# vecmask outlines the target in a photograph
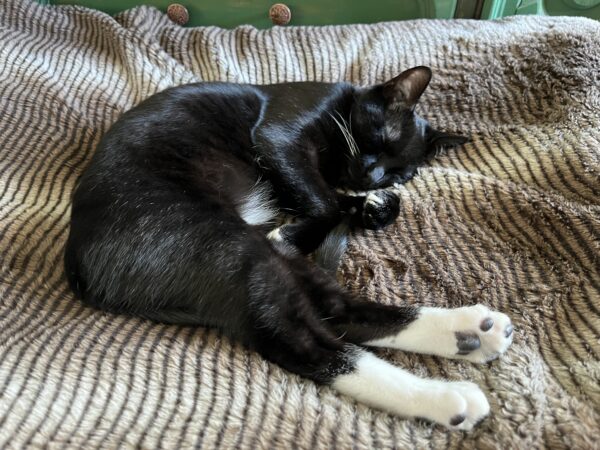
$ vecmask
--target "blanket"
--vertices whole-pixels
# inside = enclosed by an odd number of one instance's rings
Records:
[[[599,449],[600,383],[600,23],[580,18],[515,17],[492,22],[424,20],[348,26],[257,29],[246,25],[232,30],[209,27],[184,29],[170,22],[161,11],[142,6],[114,17],[79,7],[50,7],[23,0],[2,0],[0,10],[0,448],[228,448],[301,449],[434,448],[447,449],[548,448]],[[453,432],[425,422],[405,420],[368,407],[287,372],[209,330],[165,325],[96,311],[75,300],[66,283],[62,263],[64,242],[68,233],[71,192],[102,135],[119,115],[153,93],[174,85],[208,79],[259,84],[301,80],[348,81],[361,85],[381,82],[414,65],[431,65],[435,74],[418,110],[438,128],[470,135],[471,143],[442,153],[399,190],[402,210],[396,222],[382,232],[354,231],[338,274],[341,284],[375,302],[454,306],[482,303],[512,316],[516,339],[506,355],[486,366],[383,349],[379,355],[421,376],[474,381],[490,399],[492,414],[472,432]]]

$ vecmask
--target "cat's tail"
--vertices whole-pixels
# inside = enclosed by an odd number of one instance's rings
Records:
[[[333,275],[336,273],[342,258],[346,251],[348,246],[348,236],[350,229],[350,217],[348,216],[341,221],[339,225],[332,229],[315,252],[314,253],[315,263]]]

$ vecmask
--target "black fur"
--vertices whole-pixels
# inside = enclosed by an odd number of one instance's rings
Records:
[[[365,190],[381,188],[410,179],[417,166],[433,155],[438,145],[464,143],[464,138],[437,132],[414,113],[414,106],[430,79],[431,71],[422,67],[408,70],[389,82],[370,88],[358,88],[345,83],[293,83],[263,86],[216,83],[199,83],[172,88],[155,95],[123,115],[101,141],[74,194],[70,232],[65,255],[66,270],[72,288],[86,303],[111,312],[131,314],[162,322],[211,327],[247,345],[284,368],[323,383],[353,368],[352,346],[399,330],[416,317],[416,310],[375,304],[351,297],[322,269],[309,264],[303,255],[316,249],[347,212],[356,211],[352,218],[373,217],[362,213],[364,199],[335,193],[336,185]],[[297,221],[280,229],[285,243],[274,245],[265,235],[272,225],[246,223],[237,211],[258,180],[270,186],[278,208],[297,217]],[[391,204],[385,215],[358,225],[378,228],[395,219],[399,208]],[[340,126],[346,123],[361,153],[352,154]]]

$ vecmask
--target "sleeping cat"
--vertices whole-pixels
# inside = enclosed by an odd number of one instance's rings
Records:
[[[354,226],[378,229],[394,221],[399,211],[399,198],[385,188],[411,179],[417,167],[442,147],[465,143],[465,138],[437,131],[415,113],[415,105],[430,82],[432,72],[426,67],[411,68],[386,83],[366,88],[343,83],[302,82],[260,86],[222,83],[198,83],[171,88],[152,96],[122,116],[104,136],[74,193],[70,231],[64,262],[71,287],[87,304],[109,311],[136,315],[156,321],[214,328],[287,370],[333,388],[364,403],[404,417],[421,417],[455,429],[468,430],[490,412],[484,393],[473,383],[422,379],[375,356],[366,347],[386,347],[482,363],[500,356],[512,341],[512,324],[507,316],[479,305],[454,309],[384,305],[351,296],[338,286],[331,274],[305,259],[339,223],[350,220]],[[296,217],[294,221],[274,228],[274,222],[280,212]],[[339,188],[370,192],[366,197],[335,190]]]

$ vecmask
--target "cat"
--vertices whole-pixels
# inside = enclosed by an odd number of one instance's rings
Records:
[[[385,188],[406,182],[441,147],[463,144],[468,139],[436,130],[414,111],[433,74],[429,68],[421,66],[406,70],[389,81],[369,87],[357,87],[347,83],[304,82],[263,85],[206,82],[173,87],[152,96],[122,115],[103,137],[73,194],[70,231],[65,251],[65,268],[71,288],[85,303],[103,310],[133,315],[160,322],[213,328],[289,371],[325,385],[368,405],[399,416],[424,418],[453,429],[469,430],[490,412],[486,397],[475,384],[420,378],[375,356],[367,347],[386,347],[484,363],[507,351],[514,333],[509,317],[479,304],[455,309],[380,304],[347,294],[327,271],[307,261],[305,255],[317,250],[329,233],[345,223],[377,230],[394,221],[400,210],[398,196]],[[275,228],[275,220],[283,212],[296,219]]]

